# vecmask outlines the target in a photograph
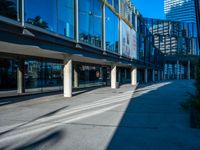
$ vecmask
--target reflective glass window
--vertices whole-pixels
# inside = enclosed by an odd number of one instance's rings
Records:
[[[106,27],[106,49],[110,51],[115,52],[117,53],[118,51],[118,44],[119,46],[118,41],[119,40],[118,25],[119,21],[117,16],[108,8],[106,6],[106,21],[105,19]]]
[[[129,6],[128,2],[125,0],[121,0],[120,3],[121,9],[121,13],[124,18],[130,21],[131,24],[132,22],[132,11]]]
[[[107,0],[108,3],[114,8],[115,8],[115,9],[118,13],[119,9],[119,0]]]
[[[19,16],[17,11],[18,5],[18,0],[0,0],[0,15],[3,16],[7,17],[12,19],[19,20]]]
[[[102,5],[100,1],[98,0],[86,0],[82,1],[79,1],[79,35],[80,41],[93,45],[98,47],[102,47],[102,14],[101,7]]]
[[[26,61],[25,62],[25,75],[24,73],[25,79],[25,84],[26,90],[30,91],[30,89],[34,89],[34,91],[45,91],[58,90],[61,88],[63,79],[62,70],[63,66],[62,65],[58,63],[42,61],[34,60],[28,60]]]
[[[122,23],[122,42],[121,40],[122,48],[122,54],[125,56],[132,58],[136,58],[136,32],[129,27],[123,20]]]
[[[58,33],[71,38],[74,38],[74,0],[58,0]]]
[[[2,94],[5,94],[5,89],[6,91],[9,90],[16,90],[17,86],[17,78],[16,80],[17,74],[17,63],[13,60],[8,59],[0,58],[0,96],[2,92]]]
[[[56,9],[57,3],[56,5],[56,0],[25,0],[25,18],[26,22],[39,27],[50,30],[51,31],[55,31],[56,33],[56,24],[57,26],[56,17]]]

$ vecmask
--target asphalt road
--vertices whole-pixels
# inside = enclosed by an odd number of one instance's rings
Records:
[[[136,90],[128,84],[114,91],[108,87],[83,91],[78,93],[74,93],[76,96],[67,99],[62,97],[62,94],[58,93],[54,95],[48,94],[20,97],[21,98],[11,98],[0,101],[0,149],[16,149],[21,150],[25,149],[54,150],[103,150],[107,149],[116,150],[189,150],[200,150],[200,130],[189,128],[189,116],[180,109],[180,103],[189,97],[187,92],[194,92],[193,81],[181,80],[183,81],[168,81],[151,85],[144,86]]]

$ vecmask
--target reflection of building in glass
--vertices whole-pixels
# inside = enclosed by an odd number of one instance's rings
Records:
[[[180,22],[155,19],[150,19],[149,17],[146,21],[147,26],[152,34],[154,35],[154,40],[155,46],[162,51],[164,55],[199,55],[198,40],[197,38],[196,25],[195,23],[188,23]]]
[[[194,0],[165,0],[164,2],[165,6],[164,11],[165,11],[166,19],[171,20],[177,21],[190,22],[196,23],[195,10],[195,5]]]

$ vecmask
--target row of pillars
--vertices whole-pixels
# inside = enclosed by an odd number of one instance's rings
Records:
[[[160,70],[158,70],[157,73],[158,77],[158,81],[163,80],[164,80],[164,72]],[[148,83],[148,71],[147,67],[144,71],[144,82],[147,83]],[[155,71],[156,70],[152,69],[152,82],[156,81],[155,80]]]
[[[174,72],[174,74],[176,74],[176,79],[178,80],[182,78],[180,76],[181,72],[180,74],[181,70],[180,67],[180,63],[178,59],[176,63],[177,67],[176,73],[175,72],[175,68],[173,68]],[[191,78],[191,64],[190,60],[188,60],[187,65],[187,79],[190,80]],[[169,67],[167,67],[167,79],[171,78],[169,77],[170,75],[169,71]]]
[[[64,90],[64,97],[72,97],[72,60],[70,59],[65,59],[64,62],[63,76],[64,78],[63,84]],[[116,89],[118,87],[117,82],[117,65],[112,65],[111,68],[111,87],[112,89]],[[131,83],[132,85],[136,85],[137,83],[137,69],[133,67],[131,70]],[[76,69],[74,69],[74,86],[77,87],[78,85],[78,72],[77,74]]]
[[[66,59],[64,60],[63,77],[63,87],[64,97],[72,97],[72,70],[74,73],[74,87],[78,87],[78,73],[76,67],[73,71],[72,66],[72,59]],[[20,94],[25,92],[24,73],[24,62],[22,59],[19,63],[17,71],[17,92]],[[114,89],[118,88],[117,77],[117,66],[116,64],[111,66],[111,88]],[[136,85],[137,83],[137,69],[136,67],[132,67],[131,70],[131,85]],[[149,82],[148,81],[148,69],[145,69],[145,74],[144,72],[145,78],[145,83]],[[152,81],[155,81],[155,70],[153,70],[152,73]],[[161,72],[159,70],[158,72],[158,80],[161,80],[160,76]],[[162,73],[162,79],[164,79],[163,76],[163,70]]]

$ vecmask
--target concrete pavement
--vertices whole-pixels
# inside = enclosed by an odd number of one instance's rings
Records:
[[[110,87],[96,89],[89,91],[83,91],[83,93],[71,98],[63,98],[61,94],[51,95],[41,97],[31,96],[20,98],[13,103],[7,103],[5,102],[13,99],[9,99],[2,101],[6,104],[0,107],[0,149],[49,149],[64,150],[68,149],[85,150],[123,149],[146,150],[167,150],[171,149],[176,150],[200,150],[200,131],[189,128],[189,116],[180,110],[180,102],[188,98],[187,92],[194,92],[193,81],[181,80],[183,81],[168,81],[139,88],[134,93],[134,87],[126,85],[116,90],[108,88]]]

